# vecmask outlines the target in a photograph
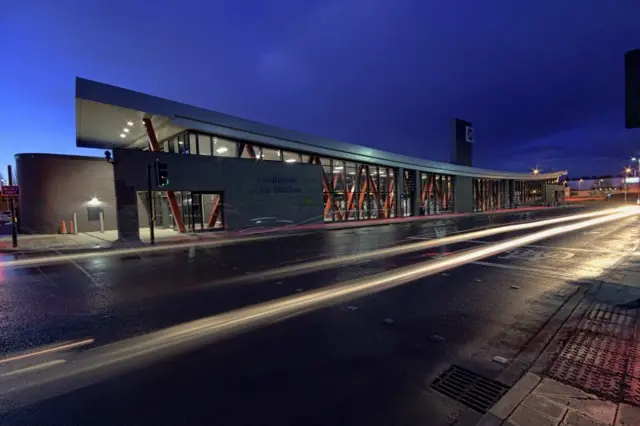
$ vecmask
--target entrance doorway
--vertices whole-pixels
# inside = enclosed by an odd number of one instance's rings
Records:
[[[185,232],[204,232],[224,229],[223,204],[223,192],[206,192],[174,191],[175,198],[185,227]],[[158,229],[169,229],[178,230],[170,208],[167,193],[163,191],[152,191],[153,205],[154,227]],[[140,227],[148,227],[149,212],[148,203],[148,192],[142,191],[138,193],[139,199]]]

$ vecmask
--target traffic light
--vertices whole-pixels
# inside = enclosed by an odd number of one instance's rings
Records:
[[[168,168],[167,164],[163,163],[157,163],[156,166],[157,166],[156,171],[157,169],[157,183],[159,187],[163,187],[168,185],[169,183],[169,179]]]

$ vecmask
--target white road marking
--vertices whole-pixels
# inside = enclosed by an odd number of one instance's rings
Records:
[[[565,270],[561,269],[541,267],[537,267],[533,268],[516,265],[497,263],[482,261],[476,261],[471,263],[473,264],[490,267],[520,271],[525,272],[529,272],[539,274],[545,274],[568,279],[573,279],[582,278],[577,274],[573,274],[565,272]],[[594,270],[590,273],[598,272]]]
[[[60,360],[55,360],[49,361],[31,366],[16,370],[1,374],[0,377],[8,377],[20,374],[40,370],[52,366],[61,364],[67,361],[63,359],[58,359]]]
[[[631,251],[621,251],[602,249],[587,249],[583,248],[563,247],[557,246],[535,245],[525,245],[524,248],[535,248],[553,250],[562,250],[582,252],[597,253],[607,253],[625,255],[631,254]],[[488,244],[491,242],[480,240],[469,240],[468,243],[479,244]]]
[[[551,252],[538,251],[527,248],[522,249],[512,250],[505,253],[505,255],[497,257],[500,259],[510,260],[511,259],[519,259],[534,262],[548,259],[563,260],[571,259],[574,255],[574,253],[557,251]]]

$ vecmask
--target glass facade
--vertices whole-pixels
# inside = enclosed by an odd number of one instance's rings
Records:
[[[453,204],[454,182],[453,177],[448,175],[436,174],[424,172],[420,172],[421,192],[420,215],[432,215],[436,214],[449,213],[453,212]]]
[[[479,212],[492,211],[510,208],[512,206],[512,202],[509,198],[509,181],[502,179],[478,179],[474,178],[472,183],[473,187],[473,212]]]
[[[422,215],[435,215],[454,212],[454,196],[455,176],[404,169],[401,177],[398,169],[372,164],[319,156],[308,152],[298,152],[196,132],[185,131],[160,142],[160,149],[165,152],[187,155],[234,157],[257,161],[277,161],[291,163],[317,164],[322,166],[323,174],[324,220],[328,222],[392,218],[398,214],[403,217]],[[534,205],[543,203],[544,181],[511,181],[473,178],[472,182],[473,212],[489,211],[526,205]],[[222,228],[223,222],[217,205],[221,202],[206,197],[220,197],[215,194],[190,194],[179,194],[179,204],[185,219],[185,226],[194,230]],[[217,208],[217,213],[213,224],[209,219]],[[509,195],[509,185],[513,185],[513,196]],[[415,198],[419,196],[419,204],[413,204]],[[398,185],[397,179],[403,179]],[[420,210],[414,212],[414,206]]]

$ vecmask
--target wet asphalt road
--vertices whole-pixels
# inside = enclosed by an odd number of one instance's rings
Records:
[[[491,361],[496,354],[511,359],[585,279],[597,277],[599,268],[621,256],[610,253],[634,249],[637,239],[636,217],[554,238],[492,258],[481,265],[471,264],[345,304],[331,307],[263,328],[92,386],[4,414],[2,424],[80,424],[298,424],[302,425],[353,424],[399,425],[472,423],[481,415],[426,388],[429,382],[453,362],[495,378],[503,367]],[[93,260],[76,264],[4,271],[0,297],[3,352],[8,353],[70,338],[93,337],[99,345],[216,313],[427,260],[438,254],[452,252],[524,234],[519,232],[287,278],[259,281],[254,279],[229,285],[198,288],[203,284],[291,262],[431,239],[436,235],[431,226],[399,225],[309,234],[221,248],[143,258]],[[456,225],[440,224],[438,234],[455,232]],[[553,273],[574,273],[573,280]],[[434,333],[445,338],[444,342],[432,341]],[[393,324],[384,323],[385,318],[393,318]]]

